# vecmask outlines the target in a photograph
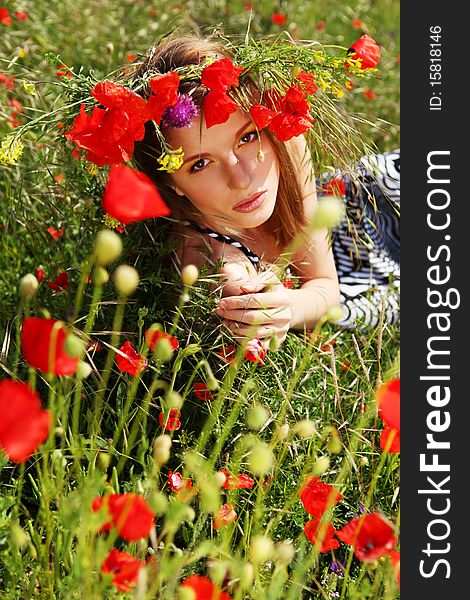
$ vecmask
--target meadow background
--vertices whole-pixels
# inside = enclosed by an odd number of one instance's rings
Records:
[[[228,343],[215,317],[207,316],[217,301],[217,293],[209,294],[209,276],[189,288],[169,277],[165,267],[164,227],[144,222],[126,228],[122,234],[123,251],[117,263],[131,264],[140,272],[140,289],[127,300],[118,299],[112,283],[102,288],[84,280],[83,270],[104,219],[100,201],[107,175],[106,167],[96,171],[73,157],[60,129],[68,126],[63,106],[77,99],[64,64],[76,75],[100,80],[144,54],[148,47],[168,31],[244,34],[249,24],[252,36],[286,31],[293,38],[347,47],[366,32],[382,46],[377,76],[360,81],[342,101],[367,140],[382,152],[399,147],[399,3],[395,0],[252,2],[175,2],[66,0],[39,2],[0,2],[10,12],[11,22],[0,21],[0,141],[20,126],[55,110],[49,121],[23,134],[24,151],[16,164],[0,167],[0,377],[30,381],[55,417],[47,444],[22,466],[0,458],[0,598],[108,598],[124,596],[100,570],[112,545],[148,563],[134,588],[124,595],[138,598],[185,598],[179,583],[195,572],[210,578],[235,598],[396,598],[400,595],[394,570],[386,557],[371,563],[359,562],[351,547],[343,544],[332,552],[319,552],[302,531],[308,517],[297,491],[308,473],[315,473],[344,495],[330,519],[337,530],[362,511],[384,513],[399,528],[399,455],[382,452],[378,442],[383,425],[377,412],[376,389],[399,374],[399,328],[382,323],[369,334],[343,332],[326,323],[311,334],[291,333],[278,352],[269,352],[264,367],[242,360],[234,368],[218,354]],[[93,368],[90,377],[49,377],[29,367],[21,353],[20,328],[23,317],[49,315],[87,331],[93,340],[85,357]],[[147,499],[157,519],[151,536],[134,543],[98,534],[101,523],[90,507],[93,499],[105,493],[138,493]],[[137,378],[116,367],[114,350],[127,340],[142,350],[145,331],[156,321],[180,341],[172,358],[148,354],[149,367]],[[169,433],[173,439],[169,461],[155,467],[155,438],[164,432],[157,415],[171,406],[180,407],[182,427]],[[252,490],[221,490],[214,485],[209,473],[221,468],[253,475],[256,482]],[[37,294],[29,302],[21,302],[17,287],[23,274],[44,272]],[[179,498],[168,486],[168,470],[181,472],[201,493]],[[216,509],[228,501],[236,509],[237,521],[217,530],[213,526]],[[277,543],[289,541],[289,550],[276,545],[259,561],[252,540],[262,533]],[[257,470],[251,457],[258,447],[272,451],[273,463]],[[211,386],[215,401],[200,400],[192,389],[196,381]],[[278,428],[289,425],[284,439]]]

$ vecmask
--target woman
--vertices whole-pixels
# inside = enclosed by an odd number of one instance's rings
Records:
[[[159,170],[156,158],[165,150],[151,122],[147,124],[144,140],[136,144],[134,156],[139,168],[154,180],[178,223],[173,236],[179,243],[177,254],[178,266],[224,263],[219,272],[224,278],[223,293],[216,312],[237,338],[257,338],[268,342],[274,335],[282,343],[290,329],[311,329],[329,309],[341,304],[345,310],[340,326],[375,325],[383,308],[389,321],[396,320],[398,309],[395,297],[390,305],[386,297],[389,278],[398,276],[396,257],[389,256],[388,233],[396,240],[394,226],[383,227],[383,216],[390,216],[393,224],[397,222],[396,203],[388,207],[389,201],[377,185],[371,162],[360,165],[360,175],[343,178],[341,191],[347,199],[347,219],[339,229],[331,248],[326,230],[308,228],[318,206],[317,183],[312,176],[311,156],[303,133],[288,137],[282,129],[275,135],[268,127],[261,128],[253,112],[244,107],[260,102],[260,91],[250,78],[244,84],[242,102],[221,123],[208,122],[205,98],[213,80],[206,76],[206,82],[189,80],[179,83],[177,104],[163,114],[160,126],[165,146],[184,151],[184,164],[169,174]],[[188,65],[212,64],[230,56],[224,48],[204,39],[187,37],[164,41],[152,50],[137,72],[135,81],[151,73],[163,74]],[[382,205],[383,215],[376,218],[366,197],[374,195]],[[232,85],[216,93],[239,92],[237,78],[230,74]],[[362,235],[356,253],[346,246]],[[400,171],[394,169],[391,186],[399,190],[397,175]],[[310,128],[308,113],[297,121]],[[378,156],[375,161],[384,160],[390,169],[391,159]],[[351,236],[351,219],[355,221],[355,230]],[[300,99],[291,115],[299,112]],[[338,173],[334,181],[339,182],[342,176]]]

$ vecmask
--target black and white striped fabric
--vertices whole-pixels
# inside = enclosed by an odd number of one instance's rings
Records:
[[[334,178],[342,179],[347,190],[343,197],[346,210],[345,218],[333,232],[332,247],[340,284],[340,294],[343,316],[338,325],[345,328],[365,330],[376,327],[381,319],[387,323],[397,322],[399,317],[400,273],[400,150],[381,154],[372,154],[360,160],[353,173],[337,173],[323,177],[323,183]],[[324,195],[320,189],[318,196],[320,202]]]
[[[397,322],[399,317],[400,247],[399,217],[400,213],[400,150],[381,154],[371,154],[361,159],[351,173],[339,172],[326,175],[318,183],[318,196],[320,203],[324,196],[323,185],[332,179],[340,179],[344,182],[346,191],[343,197],[346,209],[343,221],[332,233],[332,247],[340,284],[340,294],[343,317],[338,323],[341,328],[366,330],[376,327],[380,320],[389,323]],[[181,221],[188,227],[240,249],[256,268],[262,268],[262,262],[256,254],[237,240],[199,225],[192,221]]]
[[[211,229],[203,227],[193,221],[181,221],[182,224],[191,228],[201,233],[237,248],[241,250],[255,267],[260,267],[261,261],[257,255],[247,247],[241,243],[226,235],[221,234]]]

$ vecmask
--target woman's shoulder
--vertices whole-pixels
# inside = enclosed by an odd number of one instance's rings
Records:
[[[177,241],[176,255],[180,268],[190,264],[194,264],[199,268],[205,264],[213,273],[230,264],[235,264],[244,269],[248,268],[256,272],[253,266],[240,248],[218,238],[213,237],[204,232],[200,232],[180,222],[174,229],[172,233],[172,240]]]

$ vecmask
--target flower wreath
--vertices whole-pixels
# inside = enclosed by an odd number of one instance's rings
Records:
[[[65,132],[65,137],[76,145],[75,155],[85,151],[87,160],[99,166],[119,164],[131,160],[135,143],[142,140],[145,133],[144,123],[151,121],[164,150],[163,154],[157,158],[158,168],[170,173],[182,167],[184,154],[181,148],[175,149],[168,146],[161,131],[161,127],[187,127],[199,111],[190,94],[180,94],[178,90],[182,81],[198,81],[207,89],[201,108],[208,128],[225,122],[239,107],[249,113],[258,131],[268,128],[282,142],[313,130],[315,120],[328,122],[331,132],[333,122],[338,130],[335,137],[340,139],[344,137],[338,111],[328,96],[339,98],[353,87],[351,76],[364,77],[374,71],[380,57],[380,48],[370,36],[364,35],[346,50],[346,56],[338,57],[328,53],[318,44],[302,45],[285,42],[250,41],[240,46],[228,45],[234,59],[211,57],[199,65],[186,65],[164,74],[150,74],[134,88],[109,81],[98,82],[89,93],[101,106],[94,105],[91,114],[86,111],[86,103],[82,103],[70,129]],[[243,85],[249,80],[254,81],[261,94],[259,103],[250,104]],[[324,135],[324,128],[319,128],[318,137]]]
[[[169,211],[156,188],[146,175],[122,164],[132,159],[135,143],[143,140],[147,123],[152,122],[163,151],[156,159],[156,168],[171,173],[182,167],[184,156],[182,148],[170,148],[162,132],[163,127],[187,127],[201,109],[208,128],[223,123],[239,108],[250,114],[258,133],[267,127],[282,143],[302,134],[316,151],[312,154],[324,164],[335,166],[347,166],[359,147],[366,149],[357,131],[339,107],[338,101],[354,84],[351,78],[369,76],[375,73],[380,56],[380,48],[370,36],[364,35],[348,48],[332,47],[342,53],[336,56],[318,43],[296,43],[283,39],[246,40],[245,44],[235,45],[226,39],[226,47],[231,57],[210,56],[199,64],[189,64],[163,74],[149,70],[145,76],[130,78],[126,72],[122,81],[94,81],[65,67],[74,76],[63,83],[73,100],[60,111],[65,115],[60,125],[66,139],[76,145],[71,155],[89,160],[88,172],[96,174],[99,166],[112,166],[103,198],[103,207],[107,215],[105,222],[112,228],[150,217],[169,215]],[[22,133],[39,124],[40,117],[16,129],[0,143],[0,164],[14,164],[22,152]],[[193,101],[190,93],[179,93],[180,84],[188,81],[202,84],[206,90],[200,109]],[[123,202],[121,190],[125,188],[137,190],[130,201]],[[50,124],[59,110],[42,115],[43,122]],[[248,93],[255,85],[259,99],[253,104],[253,96]],[[119,204],[114,201],[116,194],[120,199]],[[261,149],[258,158],[262,160]]]

